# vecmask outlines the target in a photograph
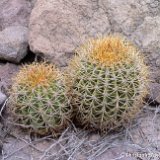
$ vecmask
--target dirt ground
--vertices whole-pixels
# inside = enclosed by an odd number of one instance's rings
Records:
[[[8,126],[8,128],[1,128],[1,137],[3,137],[1,144],[3,141],[3,146],[1,154],[1,159],[4,160],[156,160],[160,159],[160,107],[156,107],[144,106],[142,113],[138,116],[134,122],[128,126],[123,130],[119,132],[108,135],[100,135],[97,133],[90,133],[90,132],[75,128],[73,125],[67,128],[58,139],[54,139],[51,137],[47,137],[39,138],[33,137],[28,134],[20,129],[12,126]]]

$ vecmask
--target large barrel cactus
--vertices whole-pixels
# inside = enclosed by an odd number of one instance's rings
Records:
[[[125,125],[127,121],[130,122],[141,109],[143,100],[147,93],[148,79],[149,72],[147,66],[145,65],[143,56],[139,52],[136,48],[122,37],[118,36],[109,36],[106,37],[95,39],[90,40],[85,44],[81,47],[77,49],[77,55],[73,59],[70,64],[68,70],[68,78],[67,80],[70,87],[69,93],[72,98],[71,102],[73,107],[74,107],[76,123],[82,126],[105,132],[107,132]]]
[[[10,101],[9,102],[13,117],[14,117],[13,121],[17,124],[25,128],[29,128],[31,131],[41,135],[51,134],[51,133],[55,136],[59,135],[64,128],[68,125],[71,117],[72,110],[69,104],[68,99],[66,95],[66,91],[62,75],[60,73],[53,65],[45,63],[34,63],[29,65],[24,65],[20,70],[20,71],[13,80],[13,85],[11,91]]]

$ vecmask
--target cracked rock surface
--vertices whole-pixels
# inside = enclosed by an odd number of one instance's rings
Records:
[[[160,0],[131,0],[127,3],[123,0],[100,0],[87,0],[73,1],[61,0],[57,1],[53,0],[37,0],[34,8],[31,13],[29,29],[30,31],[29,38],[29,42],[31,50],[36,53],[43,55],[51,60],[57,64],[61,65],[65,65],[65,57],[69,57],[74,51],[76,47],[82,43],[84,43],[86,39],[92,37],[96,37],[100,35],[107,35],[110,33],[121,33],[136,44],[150,59],[150,63],[154,66],[159,67],[160,63],[157,59],[159,56],[160,48],[159,46],[160,40],[159,36],[160,32]]]
[[[105,10],[101,8],[97,1],[87,0],[74,1],[60,0],[57,1],[53,0],[37,0],[34,8],[31,13],[29,29],[30,31],[29,37],[29,41],[30,47],[33,52],[43,54],[50,59],[55,63],[61,66],[65,66],[67,61],[67,57],[71,56],[76,46],[79,45],[87,39],[85,38],[101,35],[108,34],[110,31],[110,26],[108,17]]]

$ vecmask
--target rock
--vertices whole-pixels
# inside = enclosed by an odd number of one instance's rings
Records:
[[[0,64],[0,88],[2,89],[3,93],[7,94],[9,93],[7,93],[8,91],[8,90],[12,84],[12,80],[13,76],[15,76],[19,70],[20,66],[15,64],[9,63],[2,63],[4,64]]]
[[[110,32],[110,26],[106,11],[101,8],[97,3],[97,1],[90,0],[86,1],[86,0],[75,1],[57,0],[59,1],[51,0],[37,0],[34,8],[31,14],[29,28],[29,42],[30,48],[33,52],[44,56],[53,62],[61,66],[65,66],[69,57],[73,55],[75,48],[82,43],[89,37],[107,34]]]
[[[160,1],[152,0],[131,0],[126,3],[126,1],[122,0],[101,0],[99,3],[99,4],[102,8],[106,10],[106,13],[108,13],[108,16],[112,27],[112,31],[115,32],[119,32],[129,37],[133,34],[135,33],[133,33],[143,22],[145,17],[152,17],[160,14]],[[153,7],[153,4],[155,4],[155,7]],[[157,2],[159,3],[157,5],[156,1]]]
[[[154,100],[158,102],[160,105],[160,84],[156,83],[151,83],[150,86],[150,97]]]
[[[142,8],[138,2],[138,0],[130,0],[130,1],[126,3],[126,1],[122,0],[101,0],[100,4],[108,14],[109,19],[112,27],[112,31],[115,32],[119,32],[127,36],[131,35],[133,32],[137,27],[140,23],[142,23],[144,15],[144,8]]]
[[[32,7],[33,8],[37,0],[27,0],[31,3]]]
[[[7,99],[6,95],[1,92],[0,93],[0,109],[1,107],[6,99]]]
[[[153,83],[159,83],[160,85],[160,69],[159,71],[158,67],[150,67],[150,73],[151,71],[150,78]]]
[[[16,63],[20,62],[20,60],[27,54],[28,38],[27,40],[28,34],[28,28],[27,30],[30,14],[35,2],[35,0],[1,0],[0,3],[0,51],[0,60],[5,60]]]
[[[156,66],[159,67],[160,67],[160,57],[159,55],[156,61]]]
[[[26,27],[18,26],[12,26],[14,27],[9,27],[5,29],[1,32],[0,33],[0,59],[2,60],[6,60],[8,61],[17,63],[26,56],[27,52],[28,42],[28,29]]]
[[[3,30],[8,27],[13,26],[21,25],[22,26],[28,26],[28,22],[31,11],[33,6],[33,2],[32,1],[24,0],[1,0],[0,3],[0,30]]]
[[[149,1],[131,0],[127,3],[123,0],[100,0],[102,1],[94,0],[80,0],[75,2],[63,0],[56,1],[52,0],[37,0],[34,8],[31,13],[29,29],[29,41],[30,49],[35,53],[42,55],[57,64],[61,65],[65,65],[67,60],[73,54],[76,47],[82,43],[89,37],[95,37],[99,35],[106,35],[109,33],[117,32],[121,33],[133,41],[141,49],[149,55],[148,58],[151,58],[150,63],[155,66],[155,58],[150,57],[150,53],[158,57],[159,49],[159,38],[160,12],[157,12],[160,5],[150,0]]]
[[[132,35],[131,39],[135,42],[135,44],[139,46],[139,47],[143,52],[147,58],[147,62],[150,67],[151,73],[152,71],[152,76],[156,82],[160,83],[160,71],[159,73],[160,67],[160,29],[160,16],[156,16],[154,17],[145,17],[143,23],[137,27],[137,28]],[[157,92],[153,91],[157,98],[157,94],[159,94],[158,88],[157,87]],[[152,97],[152,93],[151,91],[151,95]]]
[[[155,59],[159,56],[160,50],[160,18],[159,16],[155,17],[147,17],[145,18],[143,23],[138,27],[132,35],[132,38],[140,48],[142,48],[145,52],[150,53],[151,56]],[[152,55],[151,54],[153,53],[153,55]]]

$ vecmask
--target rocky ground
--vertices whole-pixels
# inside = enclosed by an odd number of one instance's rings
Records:
[[[141,160],[151,159],[151,157],[145,157],[137,158],[129,153],[149,153],[160,154],[160,130],[159,126],[160,120],[159,112],[160,94],[160,0],[131,0],[129,1],[121,0],[56,0],[2,0],[0,2],[0,94],[0,114],[1,118],[0,129],[0,155],[2,160],[17,160],[21,159],[28,160],[100,160],[130,160],[143,159]],[[146,57],[146,61],[151,71],[150,93],[146,99],[147,104],[144,108],[143,112],[139,115],[133,124],[126,127],[122,132],[101,136],[97,133],[90,133],[77,129],[72,126],[65,131],[59,139],[53,139],[49,137],[39,138],[30,136],[23,132],[18,128],[12,126],[6,126],[2,114],[5,109],[7,100],[9,95],[8,90],[12,84],[12,78],[18,71],[22,64],[29,63],[40,58],[48,60],[60,67],[66,67],[70,58],[74,55],[74,51],[76,47],[85,42],[87,38],[107,35],[111,33],[117,33],[121,34],[134,43]],[[156,156],[152,159],[159,160]]]
[[[160,126],[158,125],[160,121],[160,114],[159,116],[160,108],[158,107],[154,108],[147,106],[145,106],[143,111],[132,124],[128,125],[125,129],[119,132],[108,135],[100,135],[97,133],[89,133],[91,132],[81,130],[72,126],[68,128],[62,133],[61,137],[57,139],[53,139],[49,137],[38,138],[30,136],[23,132],[18,128],[9,127],[1,132],[1,138],[3,135],[3,147],[1,157],[4,160],[159,160],[160,144]]]

